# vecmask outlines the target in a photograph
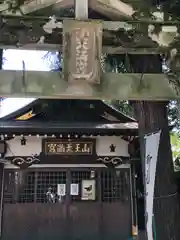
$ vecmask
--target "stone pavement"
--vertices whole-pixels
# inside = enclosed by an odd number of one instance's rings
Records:
[[[145,236],[145,232],[141,231],[142,232],[139,232],[138,240],[146,240]]]

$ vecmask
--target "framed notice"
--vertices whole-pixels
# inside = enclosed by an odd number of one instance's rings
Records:
[[[75,183],[71,184],[70,191],[70,195],[74,195],[75,196],[79,195],[79,184],[73,184]]]
[[[96,190],[95,188],[96,184],[95,180],[82,180],[81,199],[82,200],[95,200],[96,198],[96,194],[95,190]]]
[[[57,187],[57,194],[60,196],[65,196],[66,194],[66,184],[58,184]]]

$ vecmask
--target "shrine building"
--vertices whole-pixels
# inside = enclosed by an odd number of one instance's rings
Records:
[[[0,216],[1,225],[0,232],[2,240],[30,240],[35,239],[39,240],[64,239],[82,240],[84,239],[125,240],[137,237],[138,231],[136,188],[136,170],[140,165],[140,154],[137,142],[138,130],[138,125],[134,119],[118,111],[101,100],[41,100],[33,99],[23,106],[8,113],[0,113],[0,150],[1,155],[0,166],[1,199]]]

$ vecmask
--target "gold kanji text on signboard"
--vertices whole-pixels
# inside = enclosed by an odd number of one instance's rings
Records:
[[[91,142],[55,142],[46,142],[45,145],[45,154],[50,155],[56,154],[69,155],[91,155],[93,151],[93,143]]]

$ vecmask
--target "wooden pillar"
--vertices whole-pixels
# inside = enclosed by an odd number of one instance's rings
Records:
[[[4,163],[0,162],[0,239],[2,235],[2,226],[3,212],[3,208],[4,192]],[[3,63],[3,49],[0,49],[0,70],[2,69]]]
[[[136,186],[135,173],[136,175],[135,166],[135,161],[134,163],[132,159],[130,160],[132,161],[131,164],[130,175],[131,185],[131,189],[132,203],[131,201],[132,207],[132,235],[133,237],[137,237],[138,229],[137,211],[137,199],[136,190]]]
[[[4,197],[3,199],[4,193],[4,164],[2,163],[0,163],[0,238],[2,235],[2,227],[3,211],[3,201]]]
[[[75,18],[79,20],[87,20],[88,18],[88,0],[75,0]]]

